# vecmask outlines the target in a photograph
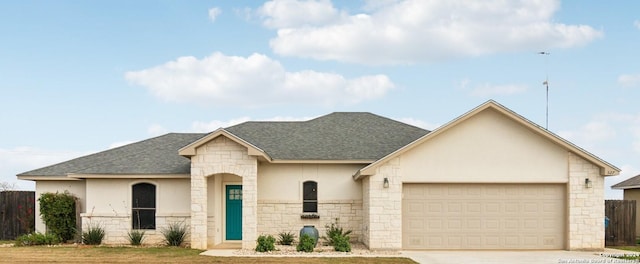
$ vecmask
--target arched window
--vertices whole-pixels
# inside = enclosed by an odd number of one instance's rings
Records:
[[[132,229],[156,229],[156,224],[155,216],[156,214],[156,186],[148,183],[139,183],[132,186]]]
[[[318,212],[317,208],[318,206],[317,191],[317,182],[313,181],[305,181],[303,184],[303,212],[306,213],[316,213]]]

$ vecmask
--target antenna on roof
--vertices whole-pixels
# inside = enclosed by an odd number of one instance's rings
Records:
[[[548,131],[548,126],[549,106],[549,84],[548,77],[547,60],[547,56],[545,56],[545,80],[542,84],[546,86],[546,120],[545,127]],[[540,55],[550,55],[550,53],[545,51],[542,51],[537,53]]]

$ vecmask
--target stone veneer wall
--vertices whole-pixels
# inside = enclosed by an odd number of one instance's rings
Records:
[[[601,250],[605,247],[604,216],[604,177],[600,175],[599,168],[591,163],[572,153],[569,153],[569,175],[568,198],[568,250]],[[590,179],[592,183],[592,188],[585,188],[585,181],[586,177]]]
[[[363,184],[363,196],[366,201],[363,201],[363,206],[368,209],[364,214],[365,216],[363,225],[364,233],[364,242],[370,249],[377,250],[400,250],[402,247],[402,182],[400,171],[400,158],[394,158],[377,168],[375,174],[368,177],[368,181]],[[389,187],[384,189],[383,184],[385,176],[389,181]]]
[[[206,177],[217,174],[225,173],[237,175],[242,177],[243,193],[243,209],[242,245],[244,249],[254,248],[257,237],[257,158],[249,155],[247,148],[224,136],[219,136],[196,149],[196,155],[191,158],[191,248],[207,249],[208,228],[207,197],[208,190]]]
[[[300,229],[307,225],[314,225],[318,230],[322,237],[325,233],[325,225],[333,223],[337,217],[339,225],[345,230],[352,230],[351,237],[351,241],[362,241],[362,200],[346,200],[324,201],[318,203],[318,211],[319,219],[301,219],[302,209],[302,203],[298,201],[262,201],[258,200],[258,234],[270,234],[276,236],[282,232],[291,232],[298,236]]]
[[[361,226],[362,232],[362,241],[368,248],[370,244],[369,227],[369,218],[370,220],[369,207],[370,202],[369,191],[370,187],[369,185],[370,181],[368,176],[361,179],[362,182],[362,189],[363,187],[362,193],[363,197],[362,206],[363,210],[362,211],[363,222]]]
[[[105,232],[105,236],[103,239],[103,244],[112,245],[125,245],[130,244],[128,238],[128,234],[132,229],[132,221],[130,215],[102,214],[91,215],[87,214],[81,214],[83,226],[82,228],[84,232],[91,226],[98,226],[104,228]],[[184,224],[188,226],[190,225],[189,216],[166,216],[158,215],[156,218],[156,230],[145,230],[145,235],[143,244],[150,245],[157,245],[163,243],[164,238],[161,232],[162,228],[167,228],[169,224],[176,223]],[[189,242],[189,237],[187,237],[186,242]]]

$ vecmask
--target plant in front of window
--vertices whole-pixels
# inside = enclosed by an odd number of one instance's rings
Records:
[[[101,244],[103,239],[105,235],[105,230],[101,225],[92,223],[92,219],[93,213],[95,209],[95,205],[91,211],[91,212],[88,216],[89,222],[87,226],[87,229],[82,231],[81,238],[81,242],[86,245],[97,245]]]
[[[170,223],[166,227],[161,230],[161,232],[164,237],[164,242],[169,246],[181,246],[185,239],[187,235],[187,231],[188,227],[184,222],[176,222]]]
[[[73,239],[76,233],[76,197],[67,191],[63,193],[42,193],[38,199],[40,207],[40,213],[49,233],[57,237],[59,241],[67,241]]]
[[[130,230],[132,231],[128,231],[127,236],[128,234],[128,239],[131,245],[138,246],[142,244],[144,240],[145,236],[145,231],[143,230]]]
[[[100,245],[105,235],[105,230],[99,225],[89,224],[88,229],[82,233],[82,243],[88,245]]]
[[[295,249],[299,252],[303,251],[304,252],[313,252],[316,242],[314,238],[307,234],[302,234],[299,239],[299,241]]]
[[[295,234],[291,232],[282,232],[277,236],[279,236],[278,243],[281,245],[292,245],[295,239]]]
[[[260,235],[257,240],[257,245],[255,249],[255,251],[259,252],[263,252],[274,251],[275,249],[275,245],[276,239],[271,235]]]

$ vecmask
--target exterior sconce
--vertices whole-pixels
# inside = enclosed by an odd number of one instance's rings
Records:
[[[588,188],[592,188],[592,182],[589,178],[585,178],[585,187]]]
[[[387,177],[385,177],[383,181],[383,187],[385,188],[389,188],[389,181]]]

